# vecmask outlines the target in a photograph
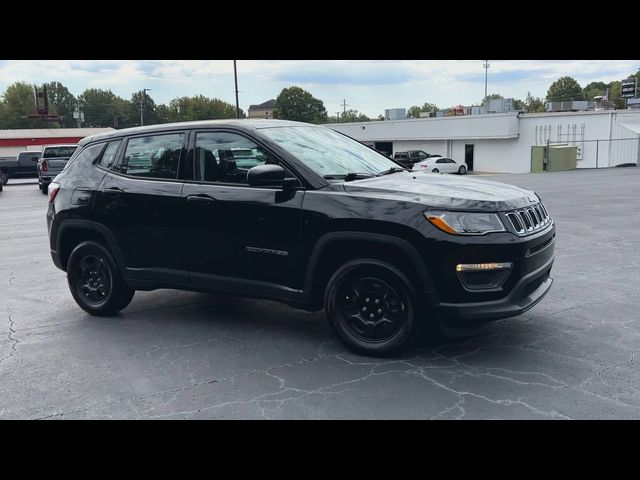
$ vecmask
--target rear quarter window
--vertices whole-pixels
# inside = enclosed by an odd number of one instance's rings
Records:
[[[62,172],[66,172],[74,165],[93,163],[98,157],[102,152],[106,144],[107,143],[100,143],[98,144],[89,145],[83,148],[77,148],[74,153],[66,164],[62,171]]]

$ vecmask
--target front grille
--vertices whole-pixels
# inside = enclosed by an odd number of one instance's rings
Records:
[[[522,236],[528,235],[543,230],[551,224],[551,219],[546,209],[542,203],[540,203],[532,206],[507,213],[506,216],[517,235]]]

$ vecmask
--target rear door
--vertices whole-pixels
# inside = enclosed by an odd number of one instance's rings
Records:
[[[97,220],[110,230],[121,250],[127,267],[127,276],[142,280],[167,281],[173,283],[188,283],[188,276],[179,242],[183,238],[182,223],[181,198],[183,183],[178,174],[181,164],[184,160],[187,135],[185,131],[173,131],[136,136],[125,139],[119,148],[115,166],[107,172],[96,193],[94,209]],[[113,161],[107,157],[97,168],[108,168]]]
[[[248,169],[254,166],[269,163],[281,163],[276,156],[255,139],[242,132],[221,129],[192,132],[188,157],[193,163],[193,179],[185,181],[182,195],[185,208],[186,234],[191,247],[185,250],[192,280],[196,284],[214,288],[219,287],[231,277],[261,281],[282,285],[290,285],[297,257],[301,226],[300,210],[305,190],[296,187],[286,190],[267,187],[250,187],[246,180]]]

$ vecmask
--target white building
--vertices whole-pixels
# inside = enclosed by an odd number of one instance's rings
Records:
[[[578,168],[588,168],[614,166],[625,163],[640,163],[640,110],[601,111],[522,114],[511,112],[500,114],[470,115],[356,123],[332,124],[326,126],[350,136],[377,149],[393,153],[398,151],[419,150],[451,157],[457,161],[467,163],[469,170],[506,173],[522,173],[531,171],[531,147],[536,145],[557,144],[578,145]]]

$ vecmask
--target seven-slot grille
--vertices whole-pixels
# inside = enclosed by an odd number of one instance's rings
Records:
[[[522,236],[537,232],[546,228],[551,223],[551,219],[546,209],[542,203],[539,203],[535,205],[508,213],[506,215],[514,229],[516,234]]]

